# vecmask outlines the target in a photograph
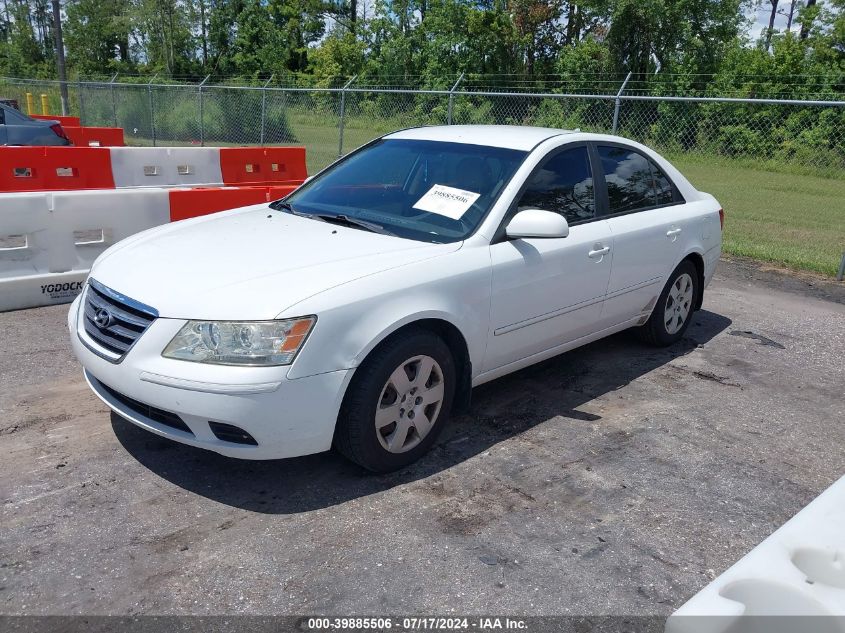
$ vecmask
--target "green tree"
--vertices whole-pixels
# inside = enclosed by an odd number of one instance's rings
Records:
[[[67,51],[67,63],[81,74],[96,74],[119,71],[127,72],[134,69],[129,53],[129,38],[130,24],[126,9],[126,3],[121,0],[70,0],[65,4],[64,38]]]
[[[706,74],[716,70],[725,45],[735,41],[740,31],[747,0],[618,0],[613,7],[608,35],[609,44],[620,71],[630,71],[642,78],[656,71]]]
[[[325,6],[322,0],[269,0],[269,6],[275,24],[285,47],[275,54],[283,53],[283,69],[292,72],[304,72],[308,65],[308,53],[309,47],[319,41],[324,35],[326,30],[325,16]],[[275,59],[274,53],[270,52],[268,57]]]
[[[318,85],[327,87],[336,85],[336,78],[349,76],[362,73],[366,60],[366,44],[350,32],[341,30],[332,34],[323,41],[319,47],[314,47],[308,51],[309,70],[314,74]]]
[[[53,66],[52,19],[45,11],[44,0],[38,0],[32,3],[27,0],[4,0],[3,10],[4,16],[4,41],[0,50],[0,70],[7,75],[28,77],[49,75]]]
[[[548,63],[555,57],[555,51],[561,46],[563,34],[560,26],[564,4],[563,0],[509,0],[508,7],[517,31],[526,74],[531,75],[535,74],[535,65],[540,64],[539,73],[548,70]]]
[[[608,78],[614,77],[617,69],[608,46],[589,37],[575,46],[566,47],[561,50],[556,63],[555,69],[565,83],[568,91],[602,94],[608,90]]]
[[[131,30],[132,45],[138,58],[144,61],[148,71],[174,76],[196,75],[199,71],[196,54],[197,50],[191,22],[185,4],[179,0],[133,0],[127,7]]]

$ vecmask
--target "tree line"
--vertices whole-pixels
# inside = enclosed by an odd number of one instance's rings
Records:
[[[310,81],[319,85],[336,85],[340,77],[362,76],[372,84],[445,88],[461,73],[508,85],[543,85],[550,78],[566,78],[578,88],[611,91],[629,71],[639,81],[673,90],[739,90],[751,96],[776,92],[778,96],[837,95],[845,89],[845,0],[63,0],[61,9],[69,75],[91,77],[115,74],[194,80],[209,76],[254,81],[275,77]],[[0,0],[0,75],[56,78],[51,0]],[[762,10],[769,13],[769,24],[755,41],[749,36],[750,15]],[[787,21],[786,28],[776,28],[778,13]],[[602,84],[614,77],[614,86]]]

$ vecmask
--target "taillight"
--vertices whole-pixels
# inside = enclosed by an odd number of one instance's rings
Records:
[[[724,215],[725,217],[724,211],[721,207],[719,210],[720,228],[723,232],[724,226]]]
[[[67,136],[60,123],[57,123],[50,126],[50,129],[59,137],[69,141],[70,140]]]

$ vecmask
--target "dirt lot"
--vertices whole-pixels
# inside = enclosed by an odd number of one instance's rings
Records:
[[[675,348],[654,351],[623,333],[476,389],[471,413],[454,420],[431,455],[409,470],[387,476],[369,476],[332,454],[265,463],[240,462],[162,440],[113,416],[86,388],[68,347],[64,306],[0,314],[0,613],[59,614],[407,614],[411,613],[590,614],[669,614],[845,472],[845,285],[786,276],[737,261],[723,263],[685,340]]]

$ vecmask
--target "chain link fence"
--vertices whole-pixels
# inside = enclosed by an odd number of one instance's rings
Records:
[[[568,93],[462,89],[459,80],[451,89],[431,90],[355,85],[354,79],[330,88],[226,85],[161,83],[154,79],[148,82],[88,81],[69,83],[69,113],[80,115],[83,125],[123,127],[128,145],[270,145],[303,144],[308,150],[309,172],[320,169],[348,151],[384,133],[411,126],[439,124],[507,124],[542,126],[619,134],[648,144],[667,154],[751,161],[764,167],[769,163],[836,178],[845,178],[845,100],[746,99],[722,97],[648,95],[637,89],[609,94]],[[47,94],[51,114],[60,112],[59,83],[52,81],[0,78],[0,97],[17,99],[25,110],[27,92],[40,104],[40,94]]]

